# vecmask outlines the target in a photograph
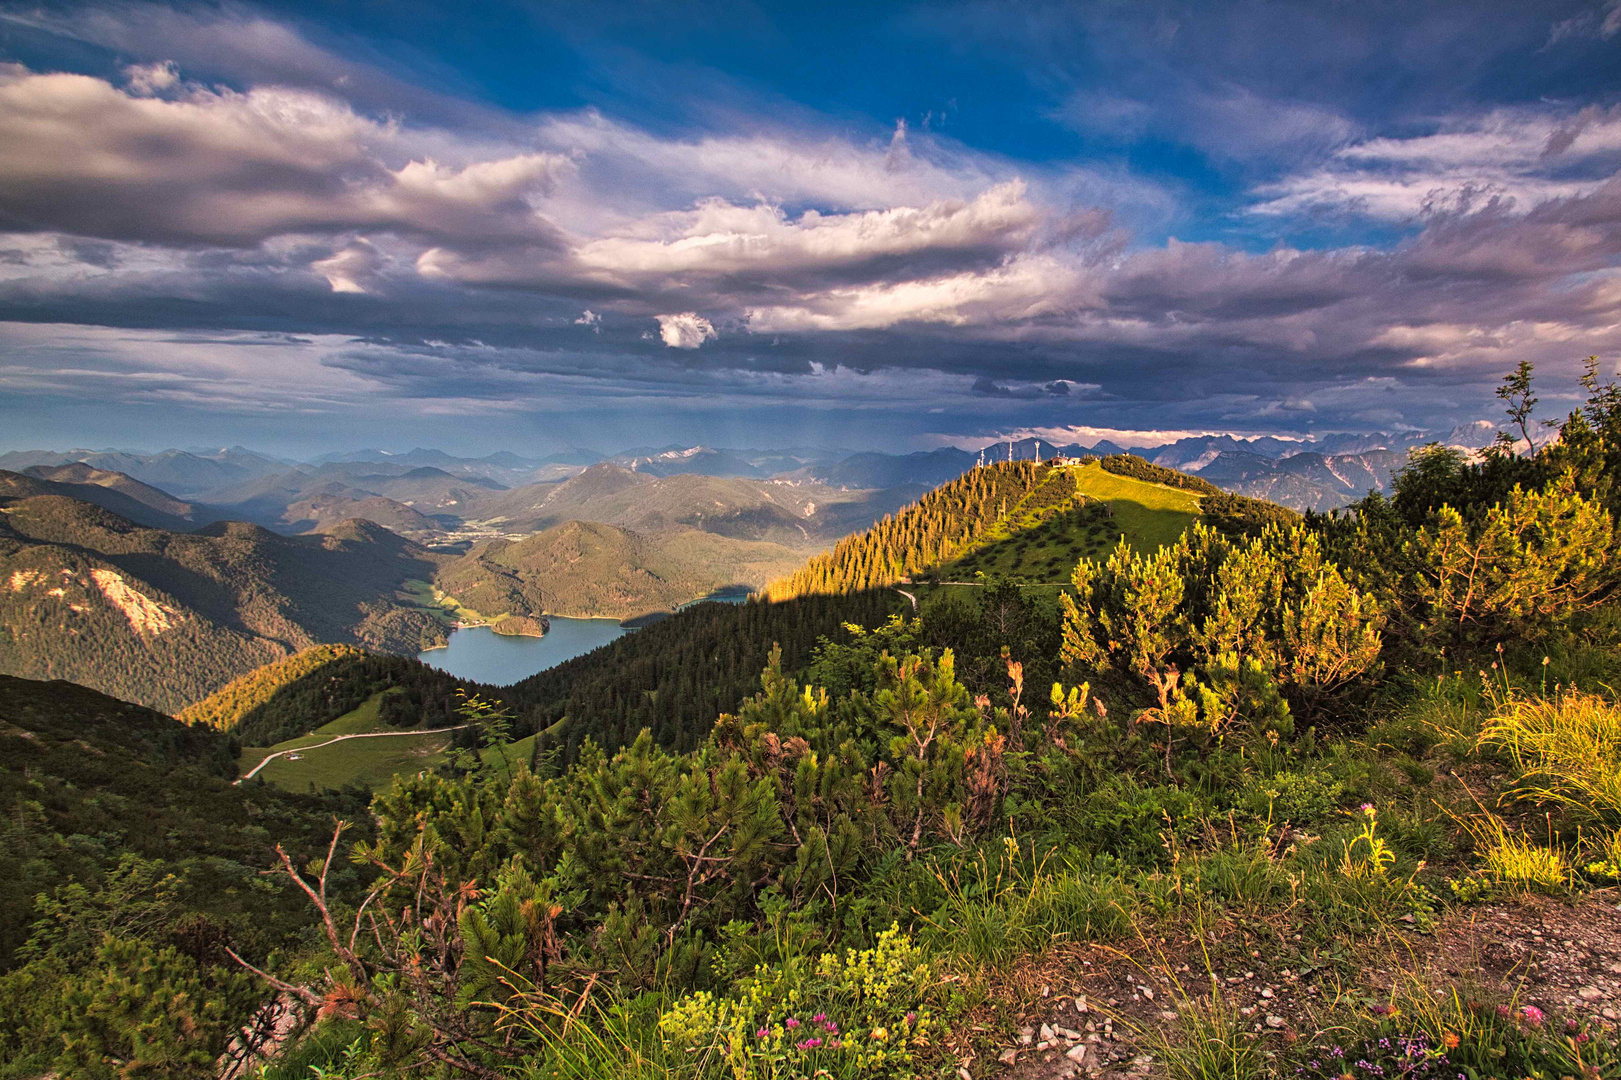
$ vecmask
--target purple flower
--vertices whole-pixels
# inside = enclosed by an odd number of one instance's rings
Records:
[[[905,1020],[908,1025],[915,1023],[918,1015],[913,1011],[909,1011],[905,1016]]]
[[[1386,1016],[1392,1011],[1389,1005],[1382,1003],[1376,1003],[1370,1006],[1370,1012],[1376,1016]]]

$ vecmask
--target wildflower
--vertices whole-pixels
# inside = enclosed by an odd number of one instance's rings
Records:
[[[1511,1011],[1507,1005],[1499,1005],[1496,1009],[1497,1016],[1502,1019],[1509,1019],[1512,1015]]]
[[[812,1017],[812,1023],[818,1024],[823,1023],[826,1019],[826,1013],[818,1013]]]
[[[905,1021],[908,1025],[915,1024],[918,1015],[912,1011],[908,1011],[905,1016]]]
[[[822,1040],[818,1037],[813,1037],[803,1040],[798,1044],[798,1048],[803,1051],[815,1049],[822,1045]]]
[[[1542,1025],[1544,1019],[1544,1013],[1540,1009],[1533,1005],[1528,1005],[1522,1008],[1523,1017],[1534,1027]]]
[[[834,1021],[828,1020],[823,1023],[823,1029],[830,1033],[837,1033],[838,1029],[838,1025]]]
[[[1370,1006],[1370,1012],[1376,1016],[1388,1016],[1392,1011],[1391,1007],[1387,1004],[1383,1003],[1375,1003]]]
[[[1590,1040],[1590,1035],[1584,1032],[1574,1036],[1574,1041],[1577,1045],[1585,1043]]]
[[[770,1034],[768,1028],[762,1027],[757,1030],[756,1037],[762,1040],[768,1038]]]
[[[878,1041],[885,1041],[888,1037],[888,1031],[883,1027],[877,1027],[871,1033],[871,1038]]]
[[[1444,1034],[1442,1041],[1445,1048],[1449,1050],[1456,1049],[1460,1043],[1460,1038],[1458,1034],[1452,1032],[1448,1032]]]
[[[800,1022],[797,1018],[789,1017],[784,1025],[791,1030],[796,1029],[800,1026]]]
[[[830,1039],[827,1045],[832,1049],[842,1049],[843,1043],[840,1039]]]

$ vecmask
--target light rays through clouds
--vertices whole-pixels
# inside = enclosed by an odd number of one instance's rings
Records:
[[[523,111],[482,99],[453,67],[338,47],[275,9],[110,6],[0,12],[0,420],[27,412],[34,440],[61,410],[60,443],[95,441],[95,406],[122,439],[145,423],[192,423],[220,439],[243,417],[283,417],[289,442],[342,440],[337,423],[413,442],[424,418],[483,415],[490,450],[531,430],[577,429],[581,442],[778,441],[788,421],[798,439],[898,448],[1011,431],[1206,430],[1283,433],[1449,425],[1490,413],[1490,385],[1522,357],[1566,376],[1586,354],[1621,355],[1621,85],[1596,79],[1590,96],[1511,101],[1416,95],[1411,109],[1244,85],[1231,69],[1191,70],[1159,100],[1061,80],[1005,102],[1051,127],[1055,152],[1038,153],[965,129],[789,99],[789,89],[739,84],[680,124],[648,118],[629,102]],[[1470,40],[1475,50],[1620,60],[1609,7],[1564,3],[1516,31],[1525,40]],[[1178,30],[1162,18],[1134,39],[1147,69]],[[987,64],[1024,46],[987,43]],[[898,35],[921,16],[897,13]]]

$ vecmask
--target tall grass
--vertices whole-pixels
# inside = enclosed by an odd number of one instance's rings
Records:
[[[983,850],[936,871],[945,900],[928,918],[933,945],[947,952],[990,967],[1004,967],[1025,954],[1044,952],[1062,942],[1112,940],[1130,934],[1135,901],[1133,888],[1114,869],[1066,863],[1050,854],[1039,857],[1032,851],[1022,851],[1011,837],[994,860]]]
[[[1521,798],[1562,805],[1576,817],[1597,820],[1611,827],[1621,826],[1621,708],[1595,694],[1570,689],[1550,698],[1513,697],[1486,723],[1481,742],[1500,750],[1511,759],[1520,777],[1513,792]]]

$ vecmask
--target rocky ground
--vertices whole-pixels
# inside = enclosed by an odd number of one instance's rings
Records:
[[[1037,966],[1014,973],[1008,990],[1027,1002],[1014,1043],[994,1049],[989,1059],[964,1062],[965,1075],[1027,1080],[1128,1077],[1157,1073],[1158,1047],[1178,1037],[1184,1002],[1218,993],[1267,1053],[1276,1053],[1297,1039],[1316,1037],[1343,1008],[1387,999],[1396,981],[1416,977],[1433,991],[1461,989],[1482,1001],[1499,1000],[1540,1007],[1550,1018],[1621,1020],[1621,898],[1608,891],[1571,903],[1530,897],[1462,908],[1446,916],[1432,933],[1405,932],[1349,965],[1357,976],[1346,980],[1330,966],[1316,966],[1285,938],[1272,948],[1236,950],[1225,937],[1218,948],[1201,949],[1198,942],[1146,939],[1125,947],[1094,945],[1061,949]]]

